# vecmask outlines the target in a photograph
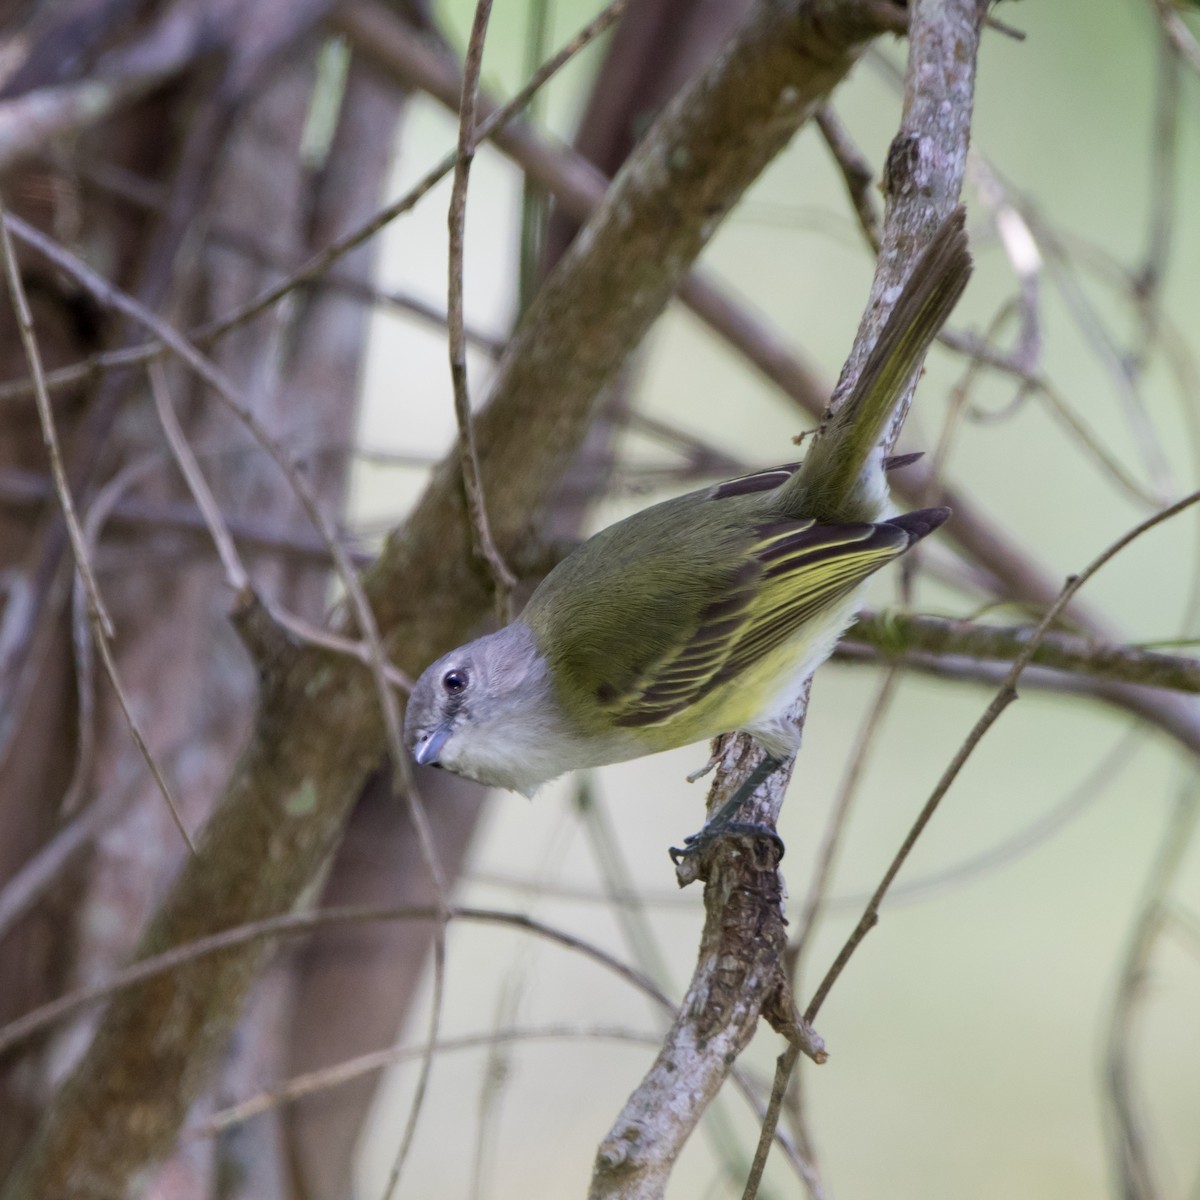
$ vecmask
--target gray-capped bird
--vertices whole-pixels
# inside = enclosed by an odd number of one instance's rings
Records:
[[[737,730],[748,732],[776,759],[796,752],[800,737],[786,715],[800,690],[852,620],[866,579],[942,524],[949,510],[938,507],[890,517],[881,436],[906,385],[966,285],[971,268],[961,207],[943,223],[914,267],[850,395],[824,425],[803,463],[753,474],[654,505],[597,533],[553,568],[511,625],[443,655],[420,675],[408,703],[404,739],[418,762],[437,765],[484,784],[532,794],[540,785],[570,770],[622,761]]]

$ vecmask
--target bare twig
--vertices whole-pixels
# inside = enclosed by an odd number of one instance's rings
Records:
[[[886,672],[849,754],[848,765],[830,813],[800,916],[796,924],[797,931],[789,949],[793,981],[798,979],[805,949],[814,935],[831,881],[834,863],[850,810],[866,766],[871,745],[881,728],[895,695],[902,673],[894,668]]]
[[[56,489],[63,511],[79,577],[87,594],[89,612],[102,662],[124,714],[130,733],[171,813],[172,818],[189,849],[194,855],[195,847],[172,795],[171,790],[145,739],[133,708],[121,682],[111,647],[114,628],[106,610],[92,569],[86,539],[75,510],[56,432],[51,405],[24,287],[9,233],[9,216],[0,204],[0,251],[3,255],[6,276],[20,335],[33,379],[43,440],[49,458]]]
[[[449,230],[448,342],[455,414],[458,428],[460,470],[476,548],[491,573],[500,620],[511,619],[510,604],[516,581],[496,546],[486,512],[470,405],[464,333],[463,289],[466,207],[469,173],[476,146],[476,109],[483,52],[492,0],[478,0],[467,47],[459,112],[459,133],[448,219]]]
[[[507,926],[551,941],[585,955],[670,1010],[674,1006],[655,984],[631,967],[585,939],[521,913],[475,907],[426,905],[394,907],[363,906],[326,909],[303,913],[287,913],[247,923],[190,941],[143,959],[97,983],[69,993],[31,1011],[0,1028],[0,1056],[69,1017],[120,992],[194,962],[246,944],[273,938],[299,936],[320,927],[381,921],[440,922],[444,919]]]
[[[1143,900],[1137,914],[1115,992],[1106,1046],[1106,1072],[1113,1137],[1114,1168],[1121,1195],[1129,1200],[1153,1200],[1162,1194],[1156,1180],[1145,1130],[1145,1105],[1139,1101],[1133,1080],[1129,1044],[1138,1003],[1145,995],[1148,971],[1153,951],[1168,918],[1169,893],[1184,857],[1191,848],[1200,808],[1200,798],[1194,783],[1187,786],[1174,805],[1155,859],[1148,873]]]
[[[352,658],[368,667],[372,666],[372,653],[368,644],[360,640],[352,640],[313,625],[276,605],[271,605],[270,610],[273,618],[299,641],[335,654]],[[389,684],[403,692],[410,693],[413,687],[413,680],[389,661],[383,663],[384,674]]]
[[[457,150],[444,156],[411,189],[354,231],[336,239],[300,267],[248,303],[188,333],[188,340],[202,348],[261,314],[297,288],[320,281],[332,265],[413,207],[455,168]],[[551,57],[513,98],[480,121],[475,134],[476,144],[490,137],[514,119],[552,76],[618,19],[630,0],[614,0]],[[145,344],[96,355],[80,363],[53,371],[45,377],[50,389],[83,382],[100,371],[122,366],[138,365],[162,354],[168,345],[160,337]],[[0,403],[32,394],[32,387],[24,382],[0,386]],[[349,30],[348,22],[355,14],[350,8],[334,22]],[[372,29],[361,49],[369,54]]]
[[[104,636],[112,637],[114,633],[112,621],[105,607],[93,572],[85,536],[76,511],[56,430],[53,412],[45,382],[45,375],[34,332],[32,318],[19,268],[9,235],[7,210],[0,206],[0,241],[9,293],[32,379],[43,443],[48,456],[56,495],[62,508],[76,562],[76,569],[84,585],[93,617]]]
[[[426,1053],[426,1045],[416,1046],[394,1046],[363,1054],[329,1067],[299,1075],[265,1091],[216,1112],[198,1128],[191,1131],[193,1136],[212,1137],[270,1110],[345,1084],[361,1077],[416,1058]],[[442,1038],[435,1045],[435,1053],[442,1053],[491,1047],[516,1042],[571,1040],[617,1041],[642,1046],[657,1044],[658,1036],[611,1025],[579,1025],[560,1024],[532,1028],[504,1027],[481,1033]]]
[[[861,615],[844,640],[848,646],[870,644],[887,656],[902,656],[913,651],[980,661],[1012,662],[1029,646],[1035,627],[995,626],[933,616],[868,612]],[[1033,664],[1102,680],[1151,686],[1192,694],[1200,693],[1200,658],[1166,654],[1125,645],[1114,645],[1094,637],[1047,631],[1034,648]]]
[[[830,104],[826,103],[818,109],[814,119],[821,134],[842,175],[852,206],[869,247],[875,253],[879,253],[881,238],[881,224],[872,193],[872,186],[875,181],[875,173]]]
[[[250,586],[249,576],[235,547],[232,535],[174,412],[165,370],[160,362],[152,361],[147,365],[150,388],[159,421],[171,452],[203,519],[223,567],[228,585],[237,595]]]
[[[755,1200],[758,1194],[762,1176],[765,1169],[774,1132],[777,1128],[782,1107],[792,1074],[800,1059],[801,1049],[797,1043],[790,1041],[778,1058],[769,1102],[761,1125],[759,1138],[743,1192],[743,1200]],[[820,1189],[810,1188],[810,1195],[817,1200],[821,1193]]]
[[[830,990],[859,944],[878,920],[878,909],[892,882],[945,795],[977,745],[1008,706],[1017,698],[1016,685],[1025,669],[1031,662],[1041,640],[1069,603],[1071,599],[1092,576],[1125,547],[1149,530],[1179,514],[1200,500],[1199,490],[1142,522],[1111,544],[1079,574],[1070,578],[1056,602],[1047,612],[1007,674],[1001,688],[965,739],[922,809],[851,934],[816,991],[805,1012],[806,1019],[811,1022],[819,1011]]]
[[[209,528],[199,510],[192,503],[120,497],[115,501],[107,518],[111,524],[127,529],[203,535],[205,542],[211,542]],[[278,524],[243,515],[223,514],[224,520],[235,542],[249,549],[327,564],[330,560],[329,552],[320,539],[303,531],[292,531]],[[12,468],[0,471],[0,506],[13,509],[38,508],[54,496],[53,481],[44,474]],[[366,566],[376,556],[361,550],[349,549],[348,553],[357,566]]]

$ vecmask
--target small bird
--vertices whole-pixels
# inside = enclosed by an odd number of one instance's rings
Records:
[[[418,679],[406,708],[405,741],[419,763],[440,766],[467,778],[531,795],[544,783],[570,770],[627,760],[737,730],[750,733],[776,760],[797,751],[800,736],[787,713],[807,679],[828,656],[854,616],[866,579],[942,524],[950,510],[936,507],[890,517],[881,436],[905,387],[965,286],[971,268],[961,207],[946,220],[918,259],[850,395],[825,423],[804,462],[744,476],[654,505],[600,531],[561,561],[543,580],[516,621],[438,658]]]

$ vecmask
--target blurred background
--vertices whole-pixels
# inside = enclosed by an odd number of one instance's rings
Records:
[[[1200,1198],[1200,851],[1195,847],[1196,751],[1102,692],[1039,673],[981,743],[906,865],[872,931],[827,1000],[817,1025],[830,1059],[821,1068],[802,1060],[793,1111],[801,1110],[825,1196]],[[1200,16],[1167,0],[1005,4],[994,15],[1023,35],[985,30],[965,195],[976,273],[951,321],[952,346],[934,346],[899,448],[926,451],[926,461],[1058,584],[1163,505],[1200,487]],[[92,234],[110,204],[132,228],[152,212],[170,238],[175,281],[156,309],[183,327],[222,315],[379,207],[454,149],[458,116],[422,89],[419,72],[381,82],[352,5],[295,44],[260,45],[245,31],[214,95],[230,101],[152,154],[165,86],[172,105],[193,105],[213,85],[156,76],[122,120],[129,121],[106,174],[95,166],[119,140],[73,128],[68,138],[30,135],[34,167],[5,177],[6,197],[106,273],[153,298],[154,271]],[[333,939],[278,956],[167,1169],[140,1182],[144,1195],[258,1198],[385,1195],[417,1087],[434,984],[424,934]],[[449,925],[440,1043],[397,1195],[477,1200],[585,1195],[597,1146],[653,1058],[664,1014],[626,981],[585,957],[517,930],[468,922]],[[348,262],[361,293],[315,286],[249,330],[270,353],[235,337],[218,358],[338,506],[347,546],[372,553],[405,518],[456,440],[445,314],[448,178]],[[648,974],[676,1000],[691,976],[703,914],[699,888],[679,891],[666,849],[703,823],[705,745],[555,781],[532,801],[429,775],[420,780],[436,823],[447,812],[455,903],[531,914]],[[0,889],[0,1019],[105,977],[126,958],[185,853],[157,792],[120,734],[121,750],[72,775],[78,736],[67,587],[58,594],[58,650],[33,655],[44,666],[8,735],[0,721],[0,885],[74,828],[73,873],[49,881],[10,918]],[[790,920],[797,927],[833,811],[852,789],[821,919],[807,940],[796,983],[803,1008],[947,764],[995,692],[960,662],[938,675],[872,654],[834,660],[817,674],[805,740],[781,818]],[[550,528],[563,538],[723,477],[798,457],[794,439],[814,426],[798,405],[678,302],[672,303],[633,358],[591,457],[572,466]],[[228,605],[208,549],[180,543],[180,528],[145,545],[123,525],[104,535],[101,586],[114,595],[123,671],[186,814],[197,827],[212,806],[245,735],[255,681],[227,627]],[[809,123],[750,190],[708,245],[700,266],[809,364],[826,389],[849,352],[873,276],[873,261],[839,167]],[[608,174],[682,77],[700,70],[744,5],[640,1],[655,16],[623,60],[602,40],[583,51],[538,94],[531,124],[554,144],[593,141]],[[497,356],[556,251],[570,235],[538,189],[527,190],[520,167],[490,144],[482,146],[470,181],[464,277],[472,401],[485,401]],[[1125,550],[1086,586],[1113,640],[1193,656],[1200,631],[1200,508],[1165,523]],[[324,903],[403,902],[424,894],[419,859],[398,857],[401,810],[378,783],[357,807],[345,842],[311,889]],[[1003,600],[946,539],[924,546],[914,571],[875,577],[868,603],[874,609],[1029,624],[1034,610]],[[507,0],[495,7],[484,53],[483,87],[504,99],[597,11],[579,0]],[[759,1123],[731,1086],[690,1139],[668,1196],[717,1200],[741,1195]],[[877,179],[901,115],[905,42],[880,38],[833,96],[831,105]],[[224,505],[244,516],[297,520],[258,476],[243,477],[247,439],[177,383],[191,437]],[[22,1149],[93,1029],[92,1017],[37,1045],[11,1071],[0,1100],[11,1112],[0,1166]],[[395,1043],[394,1063],[234,1124],[219,1139],[207,1123],[225,1107],[310,1070]],[[39,7],[10,25],[2,106],[21,97],[28,46],[42,47],[43,81],[72,77],[62,38],[85,39],[82,25],[56,27]],[[13,515],[18,474],[40,454],[30,409],[0,472],[0,548],[11,577],[37,546],[33,517]],[[150,452],[162,456],[159,431],[143,384],[111,423],[127,448],[96,469],[89,493]],[[316,622],[338,589],[308,560],[255,567],[260,584]],[[475,6],[467,0],[387,7],[461,58]],[[128,332],[111,322],[93,339],[94,311],[72,308],[69,345],[45,352],[52,367],[112,346]],[[766,1095],[782,1040],[763,1026],[741,1062]],[[185,206],[205,173],[241,173],[234,200],[209,202],[201,220]],[[761,1195],[805,1195],[801,1181],[778,1154],[769,1163]],[[247,108],[236,89],[239,63],[272,73],[272,90]],[[193,672],[197,701],[182,712],[162,701],[174,669]],[[165,481],[131,493],[160,513],[186,493]],[[350,306],[355,336],[315,324],[322,304]],[[987,341],[1010,369],[980,368],[962,349]],[[75,430],[96,410],[90,392],[59,414]],[[42,744],[31,731],[49,712],[72,730]],[[275,190],[282,177],[313,184],[282,208]],[[279,159],[256,150],[254,137],[281,127]],[[261,244],[241,247],[225,227],[257,229]],[[1200,722],[1194,697],[1179,697],[1181,724]],[[355,95],[360,126],[330,96]]]

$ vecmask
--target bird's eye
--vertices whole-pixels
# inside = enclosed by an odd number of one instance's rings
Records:
[[[443,678],[443,687],[448,693],[455,694],[464,690],[468,686],[469,678],[465,671],[457,669],[446,672]]]

